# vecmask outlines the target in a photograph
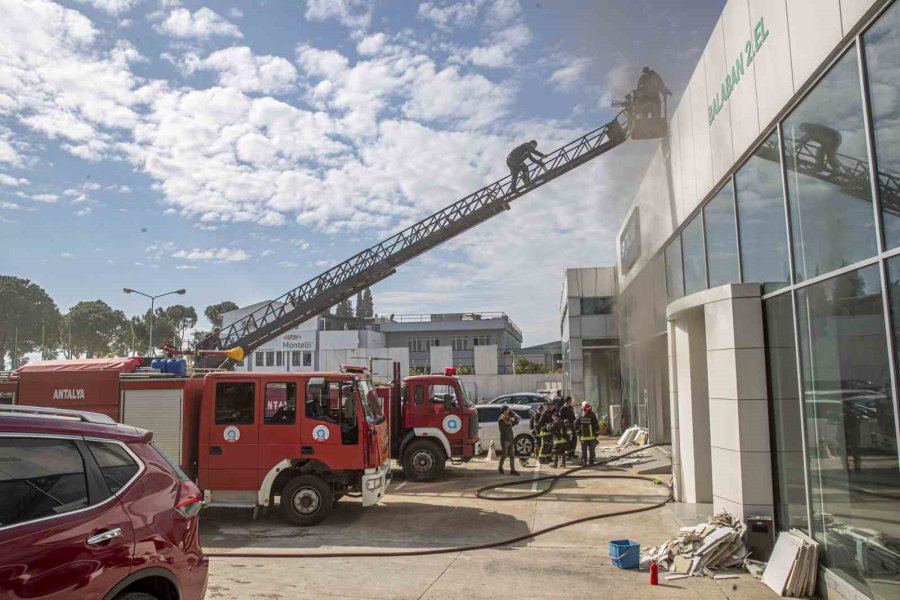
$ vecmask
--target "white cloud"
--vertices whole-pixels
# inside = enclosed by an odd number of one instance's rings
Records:
[[[430,21],[440,28],[449,30],[453,26],[469,26],[475,23],[482,7],[485,3],[484,0],[468,0],[470,1],[457,2],[447,5],[439,6],[432,2],[426,2],[419,5],[417,14],[421,18]]]
[[[197,248],[190,250],[178,250],[170,255],[174,258],[190,261],[211,262],[241,262],[250,258],[249,254],[242,249],[224,248],[219,248],[201,249]]]
[[[610,70],[606,75],[603,89],[600,94],[599,106],[607,108],[612,100],[623,98],[629,92],[633,89],[636,84],[636,77],[637,69],[628,63],[621,63]]]
[[[60,257],[67,259],[73,259],[75,258],[74,254],[73,254],[69,252],[60,252]]]
[[[124,13],[128,11],[142,0],[76,0],[77,2],[90,5],[96,9],[111,15],[116,16]]]
[[[48,193],[44,193],[42,194],[37,194],[30,196],[33,200],[44,203],[56,203],[59,198],[58,194]]]
[[[372,15],[372,0],[307,0],[307,9],[305,14],[306,20],[317,21],[322,21],[330,19],[337,19],[343,26],[354,28],[365,28],[370,24]]]
[[[261,258],[262,257],[266,257],[271,255],[274,254],[274,251],[270,249],[267,249],[260,253]]]
[[[176,38],[188,38],[207,39],[214,36],[221,36],[243,38],[242,32],[235,25],[208,8],[203,7],[192,13],[187,8],[176,8],[160,23],[155,26],[156,30]]]
[[[505,114],[513,99],[513,90],[495,84],[481,75],[462,75],[457,67],[451,66],[436,72],[433,64],[426,64],[418,70],[416,82],[412,89],[409,100],[403,107],[405,114],[411,118],[429,121],[437,120],[463,124],[470,127],[480,127],[493,122]]]
[[[18,178],[1,173],[0,174],[0,185],[13,186],[28,185],[29,181],[24,178]]]
[[[373,55],[378,53],[384,46],[386,39],[386,34],[378,32],[365,37],[358,43],[356,48],[358,53],[361,55]]]
[[[559,90],[566,91],[573,91],[579,87],[579,84],[583,84],[583,79],[585,74],[591,65],[591,59],[583,57],[568,61],[568,64],[554,71],[550,78],[550,82],[554,84]]]
[[[530,29],[522,23],[518,23],[505,28],[495,35],[491,36],[489,44],[470,49],[466,55],[467,60],[478,66],[493,68],[509,67],[513,65],[519,51],[531,42],[532,36]]]
[[[297,267],[300,265],[298,263],[291,261],[279,261],[278,265],[285,268],[292,268]]]
[[[297,72],[293,64],[284,58],[270,55],[255,55],[249,47],[233,47],[214,52],[204,59],[189,55],[184,62],[185,68],[188,72],[210,70],[218,73],[218,81],[220,85],[234,88],[247,92],[279,93],[290,90],[294,85],[297,78]]]
[[[195,265],[191,265],[183,264],[181,265],[177,265],[175,268],[178,270],[191,270],[199,268]]]

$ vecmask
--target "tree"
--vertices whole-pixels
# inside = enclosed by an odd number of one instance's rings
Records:
[[[238,305],[230,301],[224,301],[218,304],[207,306],[204,310],[204,314],[210,322],[214,328],[222,328],[222,314],[239,309]]]
[[[540,374],[547,373],[548,371],[547,367],[543,364],[530,361],[526,358],[520,358],[516,361],[515,370],[516,374]]]
[[[362,291],[358,291],[356,295],[356,299],[355,316],[360,319],[365,318],[364,311],[364,303],[363,298]]]
[[[345,299],[338,303],[335,310],[335,315],[338,317],[347,317],[349,318],[354,316],[353,305],[349,299]]]
[[[357,312],[359,317],[360,312],[362,317],[372,317],[375,315],[374,310],[374,306],[372,294],[369,288],[366,288],[362,293],[362,310],[360,308],[358,299]]]
[[[0,276],[0,371],[6,368],[5,356],[9,354],[15,367],[19,363],[13,355],[13,346],[17,344],[18,357],[40,348],[43,356],[48,359],[54,357],[57,346],[60,317],[59,311],[54,301],[44,289],[28,280],[10,276]]]
[[[67,350],[67,356],[77,356],[83,354],[88,358],[107,356],[117,352],[124,345],[128,328],[127,319],[122,311],[112,309],[109,305],[101,300],[80,302],[71,308],[65,317],[66,332],[71,334],[71,342]]]
[[[181,348],[184,340],[185,332],[195,326],[198,318],[195,309],[192,307],[181,305],[174,305],[165,309],[164,313],[166,320],[172,324],[176,334],[174,342],[177,348]]]

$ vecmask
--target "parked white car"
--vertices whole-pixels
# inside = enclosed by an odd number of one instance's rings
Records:
[[[498,396],[488,402],[488,404],[511,405],[523,405],[528,406],[533,410],[537,410],[537,406],[541,404],[546,404],[550,400],[537,393],[527,392],[519,392]]]
[[[502,405],[492,404],[477,405],[479,424],[479,435],[483,449],[487,450],[493,441],[495,447],[499,452],[500,446],[500,435],[498,421]],[[530,432],[530,419],[533,412],[527,405],[511,405],[510,410],[518,417],[519,423],[514,426],[514,448],[517,456],[529,456],[534,451],[535,441]]]

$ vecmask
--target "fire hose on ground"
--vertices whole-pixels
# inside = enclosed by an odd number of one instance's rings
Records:
[[[488,549],[509,545],[541,536],[557,530],[587,522],[615,517],[641,513],[661,508],[673,500],[671,489],[667,487],[667,493],[663,501],[636,508],[592,515],[562,522],[557,524],[510,538],[474,545],[428,549],[372,551],[311,552],[303,551],[279,552],[211,552],[205,555],[211,558],[339,558],[402,557],[447,554]],[[475,492],[477,498],[493,501],[507,501],[532,499],[550,493],[557,483],[563,479],[591,479],[595,480],[618,479],[646,481],[659,485],[659,479],[650,476],[620,473],[595,476],[577,473],[585,470],[589,472],[600,469],[605,473],[614,469],[621,472],[622,467],[606,466],[610,463],[662,444],[650,444],[612,457],[594,466],[580,466],[569,469],[561,473],[528,479],[507,481],[478,488]],[[543,481],[550,481],[549,485],[542,490],[514,496],[491,496],[485,494],[492,490]]]

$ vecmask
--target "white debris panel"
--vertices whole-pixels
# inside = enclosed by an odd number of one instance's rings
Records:
[[[818,543],[798,529],[793,529],[787,532],[780,533],[769,561],[762,575],[762,581],[775,592],[784,597],[799,597],[812,596],[815,591],[818,560]]]
[[[707,523],[691,527],[685,527],[672,539],[656,547],[650,549],[642,555],[641,568],[647,568],[654,559],[659,568],[675,573],[688,576],[692,575],[696,576],[711,575],[708,571],[720,569],[742,568],[749,554],[743,540],[745,528],[741,521],[727,513],[722,513],[709,518]]]

